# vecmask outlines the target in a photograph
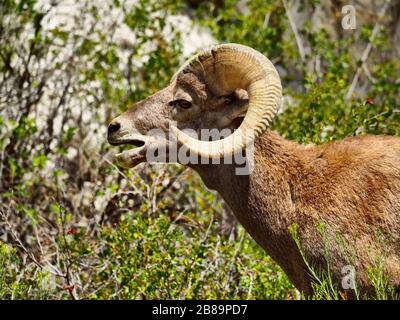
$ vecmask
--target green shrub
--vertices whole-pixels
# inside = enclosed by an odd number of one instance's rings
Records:
[[[215,221],[209,216],[209,224],[191,225],[189,221],[195,221],[196,215],[187,213],[177,222],[172,222],[165,216],[144,218],[139,215],[128,216],[114,229],[103,229],[104,248],[99,254],[106,267],[93,278],[94,282],[108,284],[100,289],[91,297],[97,298],[150,299],[286,299],[294,296],[294,289],[280,269],[245,233],[243,229],[239,229],[237,239],[222,237],[215,233]],[[188,222],[182,224],[182,219]]]

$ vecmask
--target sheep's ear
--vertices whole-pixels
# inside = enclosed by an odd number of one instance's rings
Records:
[[[248,100],[248,94],[246,90],[242,89],[236,89],[233,93],[236,99],[241,100]]]
[[[220,109],[221,115],[218,121],[218,126],[223,127],[233,126],[236,128],[241,124],[246,114],[248,107],[248,100],[244,100],[238,99],[231,101],[222,108]]]
[[[248,107],[248,100],[246,99],[242,99],[238,99],[232,100],[228,107],[227,105],[225,116],[226,115],[229,119],[233,120],[237,118],[243,118],[246,114]]]

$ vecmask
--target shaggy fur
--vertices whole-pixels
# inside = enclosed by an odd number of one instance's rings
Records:
[[[295,223],[298,227],[298,233],[305,256],[316,270],[327,270],[327,258],[334,279],[341,289],[341,280],[346,273],[342,273],[342,268],[349,264],[355,267],[357,284],[361,292],[373,294],[373,289],[367,277],[367,268],[378,267],[381,262],[392,285],[400,285],[400,139],[388,136],[372,136],[354,137],[319,146],[301,146],[286,140],[271,130],[267,130],[255,143],[255,169],[250,176],[235,175],[234,165],[224,165],[194,166],[207,186],[218,191],[230,206],[240,222],[250,234],[284,270],[296,287],[307,295],[312,293],[311,278],[298,249],[289,231],[289,227]],[[323,226],[323,231],[318,231],[318,225]]]

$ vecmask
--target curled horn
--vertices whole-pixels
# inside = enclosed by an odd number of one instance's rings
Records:
[[[203,157],[216,158],[234,154],[241,150],[250,142],[262,133],[268,126],[278,109],[282,93],[280,78],[274,66],[264,55],[249,47],[237,44],[221,44],[213,47],[197,55],[184,64],[182,68],[174,75],[173,80],[180,73],[186,73],[191,72],[201,76],[210,90],[217,95],[226,95],[237,89],[243,89],[247,91],[249,99],[247,113],[240,126],[234,133],[223,139],[214,141],[204,141],[193,138],[177,128],[171,127],[179,142],[198,155]]]

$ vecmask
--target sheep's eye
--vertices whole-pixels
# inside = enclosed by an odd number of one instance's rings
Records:
[[[224,101],[226,105],[228,105],[232,103],[236,100],[237,100],[237,96],[235,92],[233,92],[227,96],[226,95]]]
[[[171,101],[169,104],[170,106],[177,107],[177,106],[181,108],[186,109],[190,108],[192,105],[193,104],[189,101],[183,99],[179,99],[177,100]]]

